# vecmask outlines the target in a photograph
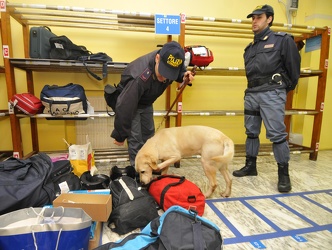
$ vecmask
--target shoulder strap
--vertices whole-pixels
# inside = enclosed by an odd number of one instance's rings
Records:
[[[102,77],[98,76],[98,75],[91,71],[87,65],[86,60],[82,59],[83,64],[90,75],[95,78],[95,79],[99,81],[107,77],[107,62],[103,62],[102,65]]]
[[[202,229],[201,224],[200,222],[196,220],[197,213],[196,211],[195,218],[195,222],[192,223],[193,232],[194,250],[199,250],[204,249],[204,244],[203,233]]]
[[[99,81],[107,77],[107,63],[112,61],[112,58],[107,55],[108,54],[101,52],[100,52],[93,54],[92,52],[91,54],[87,56],[83,56],[79,57],[79,60],[81,60],[86,68],[89,74]],[[88,68],[86,61],[90,61],[88,60],[100,62],[102,63],[102,78],[97,75]]]
[[[119,180],[119,182],[123,188],[124,190],[127,194],[130,200],[133,200],[134,199],[134,195],[133,194],[126,184],[122,179],[121,177]]]

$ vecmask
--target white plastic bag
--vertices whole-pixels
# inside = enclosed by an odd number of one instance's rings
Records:
[[[63,139],[66,144],[67,144],[68,148],[68,159],[71,163],[73,167],[73,170],[74,174],[80,177],[84,172],[88,171],[92,172],[91,173],[92,176],[96,170],[94,158],[94,153],[92,149],[92,147],[87,134],[86,138],[86,142],[88,143],[81,145],[75,144],[69,145],[67,141]]]

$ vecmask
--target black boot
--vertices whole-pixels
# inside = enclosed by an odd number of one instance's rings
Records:
[[[289,192],[291,189],[291,184],[288,170],[289,166],[287,162],[287,164],[279,164],[278,162],[278,191],[281,192]]]
[[[257,157],[251,157],[247,156],[246,158],[246,162],[244,167],[239,170],[233,171],[233,175],[237,177],[250,176],[257,176],[256,161]]]

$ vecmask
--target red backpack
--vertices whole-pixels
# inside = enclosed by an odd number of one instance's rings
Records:
[[[205,67],[207,67],[210,63],[214,61],[214,57],[212,51],[208,48],[204,46],[200,45],[193,45],[191,46],[185,46],[184,48],[185,52],[189,52],[190,53],[190,57],[189,66]]]
[[[197,185],[188,180],[184,176],[168,175],[161,175],[151,181],[148,187],[148,191],[154,198],[162,210],[166,211],[170,207],[174,205],[178,205],[188,210],[193,209],[197,211],[198,215],[202,216],[204,212],[205,206],[205,197]]]

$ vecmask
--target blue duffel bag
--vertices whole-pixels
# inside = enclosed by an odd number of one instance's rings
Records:
[[[73,115],[86,114],[88,107],[87,99],[84,88],[78,84],[70,83],[64,86],[52,85],[45,85],[42,90],[40,95],[40,99],[44,105],[44,109],[43,114],[51,114],[52,116],[67,115]]]

